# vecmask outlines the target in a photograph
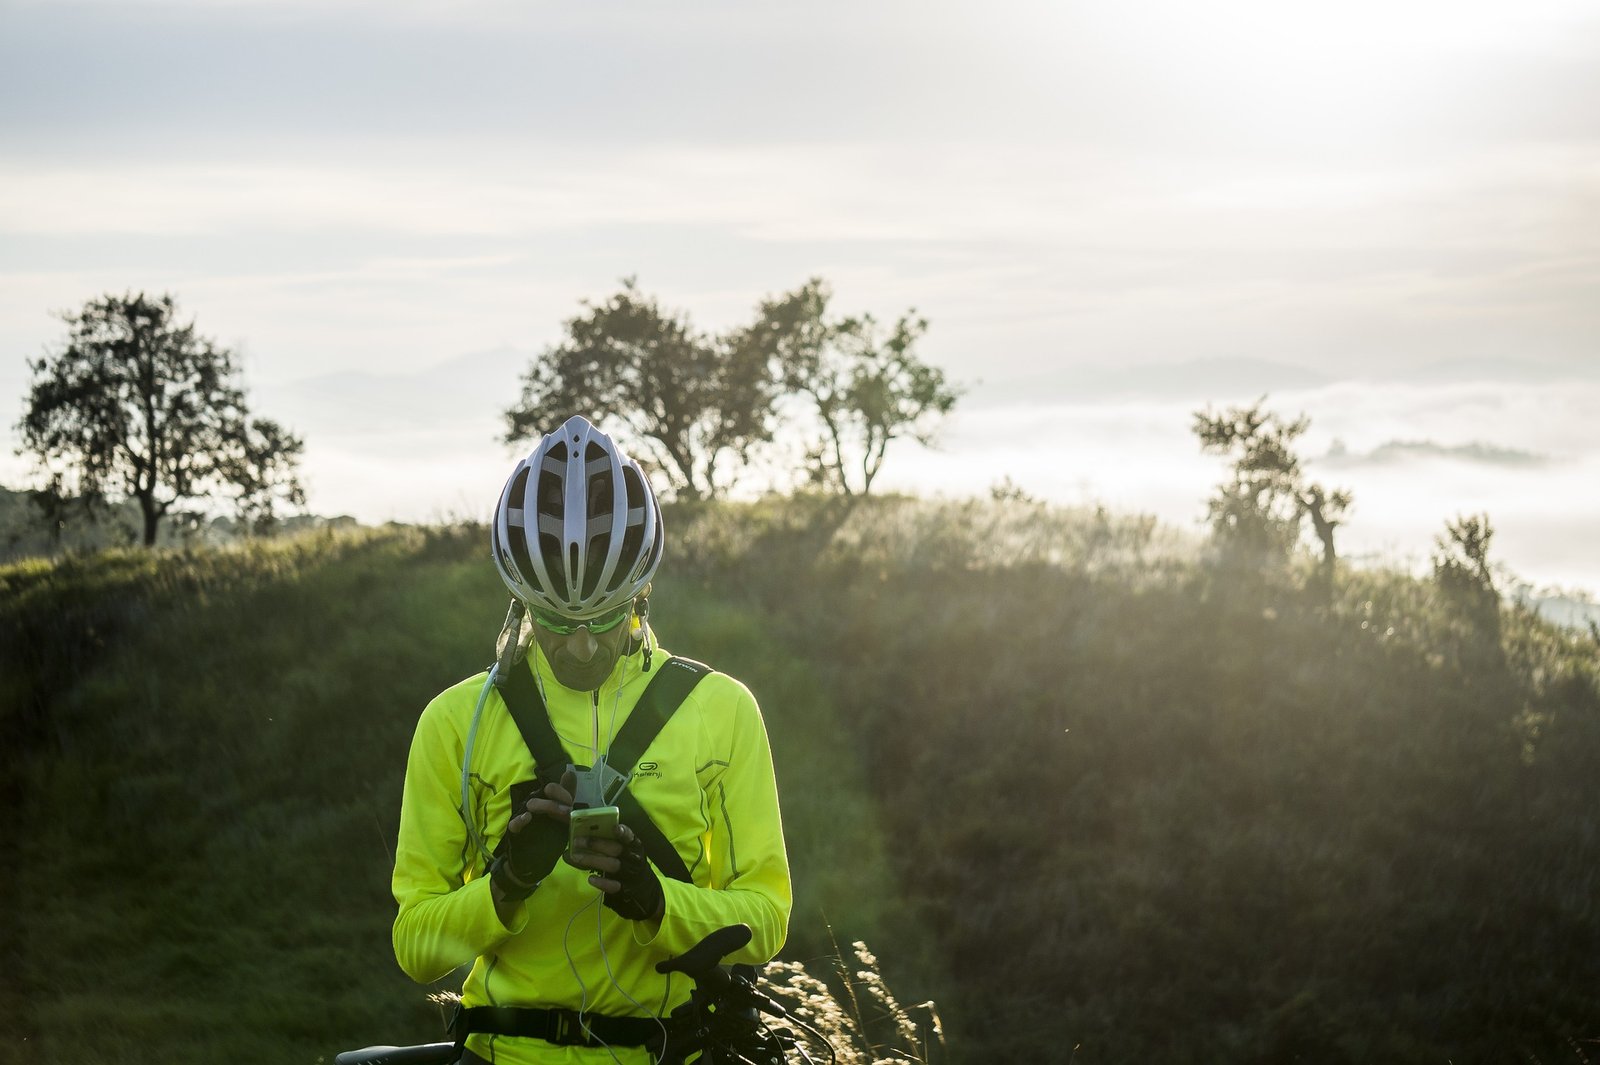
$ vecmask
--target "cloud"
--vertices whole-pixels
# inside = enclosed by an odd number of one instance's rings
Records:
[[[1431,441],[1397,441],[1385,442],[1365,454],[1350,453],[1337,441],[1318,464],[1335,470],[1367,465],[1382,465],[1433,459],[1443,459],[1479,465],[1526,468],[1548,465],[1552,460],[1550,456],[1520,449],[1478,442],[1456,445],[1446,445]]]

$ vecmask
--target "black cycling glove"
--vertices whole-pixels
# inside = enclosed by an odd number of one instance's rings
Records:
[[[604,896],[604,905],[626,919],[638,921],[654,918],[664,905],[664,893],[656,874],[638,842],[636,838],[625,847],[620,859],[621,868],[608,876],[621,884],[619,891]]]
[[[508,831],[499,853],[490,868],[490,876],[507,901],[520,901],[531,895],[540,881],[551,873],[567,846],[568,827],[562,823],[548,817],[535,815],[517,832]]]

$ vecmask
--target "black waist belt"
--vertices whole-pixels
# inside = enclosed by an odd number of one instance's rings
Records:
[[[536,1008],[480,1006],[459,1009],[451,1024],[450,1033],[458,1042],[473,1033],[537,1038],[553,1044],[567,1046],[645,1046],[657,1043],[662,1039],[663,1022],[651,1017],[618,1017],[587,1013],[580,1019],[578,1011],[562,1008]]]

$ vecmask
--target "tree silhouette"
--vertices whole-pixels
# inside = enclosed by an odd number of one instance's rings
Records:
[[[1464,614],[1479,630],[1499,642],[1499,595],[1489,557],[1489,549],[1495,533],[1487,513],[1479,515],[1459,516],[1447,523],[1444,535],[1435,537],[1435,550],[1431,557],[1435,583],[1447,599],[1459,606]]]
[[[224,466],[225,477],[237,492],[236,511],[238,519],[254,534],[270,532],[277,525],[279,504],[284,503],[294,507],[304,507],[307,498],[295,472],[303,444],[274,421],[263,419],[251,421],[242,437],[239,447],[228,456]]]
[[[1319,484],[1312,484],[1305,487],[1300,494],[1300,501],[1303,512],[1311,521],[1314,533],[1323,550],[1322,561],[1322,580],[1330,591],[1337,563],[1337,556],[1335,546],[1335,531],[1354,502],[1349,490],[1339,490],[1329,493]]]
[[[521,400],[507,411],[507,444],[537,437],[575,413],[625,424],[641,457],[667,471],[683,494],[696,498],[720,495],[757,444],[770,439],[775,386],[762,353],[696,331],[684,316],[663,311],[656,299],[640,294],[634,278],[627,278],[619,292],[568,321],[564,340],[543,352],[526,373]]]
[[[31,453],[50,482],[49,498],[59,500],[75,494],[92,510],[117,496],[137,500],[143,519],[143,544],[154,544],[160,521],[188,503],[227,493],[259,525],[280,501],[300,505],[305,499],[296,473],[303,442],[271,422],[250,420],[233,353],[196,333],[193,321],[180,325],[172,296],[154,298],[131,294],[89,300],[78,313],[63,314],[70,333],[64,348],[30,363],[34,377],[18,429],[23,442],[18,454]]]
[[[754,323],[719,336],[698,332],[683,315],[664,312],[655,299],[642,295],[631,277],[614,296],[566,322],[566,338],[543,353],[526,374],[521,400],[506,412],[508,444],[536,437],[574,412],[624,424],[644,457],[668,472],[683,495],[712,498],[729,487],[756,447],[774,440],[773,426],[785,399],[792,401],[797,429],[810,440],[802,464],[814,483],[852,498],[866,495],[881,468],[889,442],[904,435],[931,444],[937,419],[952,408],[958,396],[939,370],[920,361],[913,349],[927,322],[908,313],[886,331],[870,316],[827,319],[828,288],[819,278],[759,306]]]
[[[889,442],[905,436],[931,446],[940,419],[952,409],[960,395],[939,369],[920,361],[913,348],[927,329],[927,322],[908,311],[886,330],[870,314],[829,320],[827,313],[832,290],[818,277],[794,291],[761,303],[756,322],[736,338],[735,345],[764,353],[774,363],[786,394],[799,398],[816,420],[818,432],[805,457],[806,469],[814,483],[852,498],[866,496],[881,469]]]
[[[1226,558],[1248,566],[1288,557],[1298,541],[1304,517],[1310,517],[1315,535],[1323,548],[1322,575],[1330,587],[1336,564],[1335,531],[1352,504],[1352,495],[1344,489],[1330,492],[1319,484],[1306,484],[1294,444],[1311,424],[1305,416],[1289,422],[1264,409],[1265,396],[1252,405],[1212,413],[1209,409],[1195,413],[1193,427],[1204,452],[1232,457],[1231,477],[1219,485],[1207,508],[1214,535]]]

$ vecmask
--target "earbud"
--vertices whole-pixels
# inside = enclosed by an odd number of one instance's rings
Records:
[[[643,671],[648,672],[651,668],[653,649],[648,632],[645,628],[649,613],[648,586],[645,595],[640,597],[636,602],[632,631],[633,637],[644,641]]]

